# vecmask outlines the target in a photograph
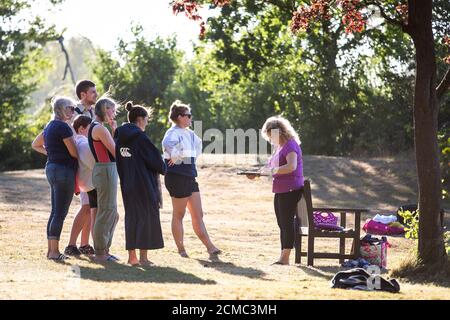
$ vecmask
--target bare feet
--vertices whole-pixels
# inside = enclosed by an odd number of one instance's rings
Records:
[[[148,260],[142,260],[138,262],[140,263],[140,265],[145,267],[149,267],[154,266],[156,265],[152,262]]]
[[[209,254],[212,255],[218,255],[222,253],[223,252],[219,249],[214,247],[213,249],[209,250],[208,251]]]
[[[189,257],[187,253],[185,252],[187,251],[182,250],[184,251],[178,251],[179,255],[184,258],[188,258]]]
[[[273,265],[289,265],[289,262],[277,261],[272,264]]]
[[[136,259],[132,259],[134,260],[128,260],[128,264],[130,264],[132,266],[139,266],[140,264],[138,260]]]

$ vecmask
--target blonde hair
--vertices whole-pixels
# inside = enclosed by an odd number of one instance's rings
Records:
[[[269,135],[272,130],[278,130],[280,136],[287,141],[293,138],[300,146],[301,142],[298,135],[288,120],[281,116],[274,116],[267,119],[264,124],[262,128],[262,135],[265,140],[270,141]]]
[[[173,102],[170,108],[169,117],[170,121],[174,124],[178,123],[177,122],[178,116],[182,115],[187,111],[189,111],[190,113],[191,109],[190,106],[187,104],[182,103],[180,100],[177,100]]]
[[[55,120],[59,120],[64,121],[66,120],[66,116],[64,112],[64,109],[69,106],[76,106],[76,104],[74,100],[70,98],[66,97],[56,96],[52,98],[51,102],[53,115],[52,114],[52,119]]]
[[[107,95],[104,95],[99,99],[95,105],[95,114],[99,117],[101,121],[105,121],[106,119],[106,109],[109,109],[115,107],[116,109],[118,108],[118,104],[111,98]]]

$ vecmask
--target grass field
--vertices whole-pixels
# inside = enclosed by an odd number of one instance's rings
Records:
[[[205,156],[199,163],[199,180],[208,231],[215,244],[224,251],[219,260],[212,261],[193,232],[188,214],[185,223],[186,248],[191,258],[187,259],[178,256],[170,232],[171,207],[168,193],[164,190],[164,209],[160,212],[166,248],[149,253],[150,258],[158,266],[145,269],[126,265],[127,256],[124,246],[123,206],[119,194],[119,210],[121,220],[116,230],[112,251],[121,258],[121,262],[102,265],[92,263],[88,258],[72,259],[65,265],[46,260],[46,241],[45,230],[50,208],[48,185],[43,170],[0,173],[0,298],[5,299],[358,299],[450,299],[450,279],[442,279],[436,284],[413,282],[400,279],[401,293],[395,294],[331,289],[329,282],[333,275],[341,269],[336,260],[315,260],[315,268],[307,268],[305,264],[285,266],[272,266],[279,253],[279,234],[273,210],[270,180],[249,181],[235,173],[240,169],[257,165],[256,158]],[[401,204],[414,202],[417,197],[414,161],[389,158],[361,160],[315,156],[306,156],[304,173],[312,182],[314,205],[366,207],[372,210],[371,214],[393,212]],[[388,268],[392,269],[411,254],[415,241],[399,238],[388,238],[392,244],[388,254]],[[74,214],[78,210],[79,200],[74,198],[62,235],[61,246],[66,246]],[[337,250],[337,241],[318,240],[317,245],[320,249]]]

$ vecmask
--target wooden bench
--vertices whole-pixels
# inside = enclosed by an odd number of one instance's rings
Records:
[[[356,208],[314,208],[312,204],[311,188],[309,180],[305,180],[303,194],[302,198],[299,202],[297,208],[297,213],[295,219],[295,263],[301,264],[301,257],[307,257],[307,265],[312,267],[315,259],[339,259],[341,264],[346,259],[355,259],[359,257],[360,237],[361,213],[370,211],[368,209]],[[335,214],[339,213],[340,217],[340,225],[344,230],[331,231],[319,229],[314,226],[313,211],[332,212]],[[315,252],[315,238],[335,238],[340,239],[339,244],[339,253]],[[345,243],[346,239],[353,239],[352,249],[350,254],[345,254]],[[354,228],[347,228],[347,215],[354,214]],[[302,251],[302,238],[307,236],[307,252]]]

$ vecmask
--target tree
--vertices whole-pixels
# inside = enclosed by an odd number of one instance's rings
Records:
[[[152,125],[148,127],[147,131],[157,144],[162,139],[163,129],[168,120],[169,107],[172,101],[165,101],[166,92],[173,81],[181,59],[181,53],[176,47],[176,42],[175,38],[163,39],[158,37],[152,41],[147,41],[142,34],[142,29],[139,25],[132,28],[134,39],[129,44],[119,39],[118,50],[118,60],[109,52],[99,49],[97,60],[94,64],[94,75],[97,86],[110,94],[121,103],[131,100],[136,104],[153,107],[154,111]],[[123,112],[119,117],[119,122],[127,120]]]
[[[305,151],[312,154],[347,155],[351,153],[362,155],[394,153],[403,150],[410,150],[413,146],[412,136],[407,134],[412,126],[412,95],[400,95],[400,92],[409,92],[411,77],[405,76],[406,70],[400,73],[391,71],[392,61],[408,65],[413,61],[411,55],[405,54],[411,43],[403,35],[392,28],[385,30],[370,30],[371,39],[358,35],[350,39],[342,33],[343,27],[336,21],[316,25],[307,32],[295,37],[289,32],[288,23],[292,17],[292,1],[287,0],[271,1],[247,0],[231,2],[208,20],[208,27],[204,37],[205,48],[213,48],[213,59],[225,62],[225,69],[234,70],[232,81],[236,82],[245,79],[249,82],[240,84],[249,87],[244,92],[251,97],[251,107],[258,103],[257,112],[247,113],[249,120],[257,120],[257,116],[267,117],[268,113],[281,112],[291,120],[296,127],[300,128]],[[358,49],[362,46],[371,47],[375,54]],[[277,82],[273,87],[267,84],[273,79]],[[248,125],[257,126],[263,124],[255,121]],[[398,109],[392,110],[392,105],[401,105]],[[271,104],[273,109],[265,108],[266,104]],[[265,90],[258,89],[264,86]]]
[[[410,0],[404,1],[390,0],[386,1],[370,0],[311,0],[309,5],[301,6],[293,12],[291,28],[294,33],[307,30],[310,24],[315,20],[328,21],[332,19],[339,19],[346,33],[358,33],[364,30],[369,16],[377,12],[384,21],[398,28],[411,37],[414,45],[416,66],[413,110],[415,150],[418,178],[420,221],[419,229],[418,258],[425,265],[430,265],[446,261],[446,254],[444,248],[443,234],[440,221],[441,198],[441,183],[438,142],[437,140],[439,105],[450,87],[450,69],[447,69],[439,84],[437,80],[435,41],[433,31],[433,0]],[[191,0],[176,0],[173,4],[174,13],[183,12],[190,18],[201,21],[198,11],[199,1]],[[213,6],[226,5],[231,1],[213,1]],[[201,22],[201,35],[205,32],[204,22]],[[450,41],[447,37],[442,40],[450,47]],[[450,62],[450,57],[445,57],[446,62]]]
[[[29,96],[39,81],[39,71],[48,65],[46,60],[42,58],[42,46],[49,41],[56,40],[58,36],[53,27],[45,27],[43,20],[38,17],[33,20],[27,19],[23,12],[30,7],[33,1],[13,0],[0,0],[0,98],[0,170],[17,168],[26,161],[36,160],[36,156],[32,153],[29,145],[32,133],[28,130],[29,125],[25,120],[23,115],[24,111],[30,104]],[[57,4],[62,0],[48,0],[52,4]]]

